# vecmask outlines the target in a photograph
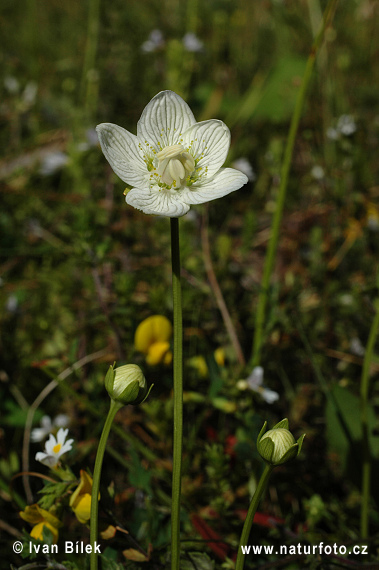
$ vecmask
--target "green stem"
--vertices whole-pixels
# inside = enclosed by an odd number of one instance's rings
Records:
[[[362,475],[362,490],[361,513],[361,538],[365,540],[368,536],[369,526],[369,506],[371,479],[371,457],[369,439],[368,416],[368,403],[370,376],[369,375],[373,352],[376,340],[379,330],[379,300],[376,301],[376,313],[372,323],[366,348],[362,372],[360,391],[361,419],[362,427],[362,450],[363,454]]]
[[[288,183],[290,168],[296,136],[302,112],[307,91],[311,78],[316,56],[321,44],[326,27],[329,23],[333,14],[337,0],[329,0],[323,16],[323,21],[313,43],[307,62],[302,82],[297,98],[293,115],[291,121],[281,172],[280,185],[274,214],[271,226],[271,232],[264,267],[261,287],[258,300],[255,322],[255,329],[253,347],[252,366],[257,366],[260,362],[261,352],[263,341],[263,327],[265,318],[270,280],[274,266],[279,236],[280,227]]]
[[[90,0],[89,4],[87,37],[84,58],[80,89],[80,101],[83,105],[88,119],[96,107],[97,93],[97,79],[95,67],[99,33],[100,11],[100,0]]]
[[[183,430],[183,380],[182,357],[182,309],[180,267],[179,226],[178,218],[171,218],[171,243],[172,265],[172,282],[174,325],[174,345],[173,376],[173,457],[172,492],[171,521],[171,570],[179,570],[180,564],[180,511],[181,489],[182,456]]]
[[[95,551],[95,544],[97,540],[98,532],[98,501],[101,473],[103,459],[108,437],[114,418],[117,412],[123,405],[111,399],[111,404],[104,426],[99,443],[96,458],[93,476],[93,480],[91,498],[90,525],[90,543],[92,547],[92,551],[90,555],[90,570],[97,570],[98,566],[98,557]]]
[[[242,546],[246,546],[248,544],[251,528],[258,505],[262,495],[265,489],[274,466],[267,464],[261,477],[250,504],[243,528],[240,539],[236,561],[235,570],[243,570],[244,565],[245,555],[242,551]]]

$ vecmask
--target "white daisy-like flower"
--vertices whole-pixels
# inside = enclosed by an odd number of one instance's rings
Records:
[[[203,50],[204,46],[203,42],[192,32],[187,32],[189,33],[186,33],[182,40],[185,49],[189,52],[200,52]]]
[[[63,414],[58,414],[53,420],[47,415],[43,416],[40,423],[41,427],[33,429],[31,433],[31,441],[35,443],[43,440],[56,428],[66,427],[68,425],[69,419],[67,415]]]
[[[204,203],[224,196],[238,189],[249,181],[246,175],[232,168],[222,168],[230,147],[230,131],[222,121],[213,119],[197,123],[191,110],[182,98],[172,91],[164,91],[157,94],[146,106],[137,125],[137,135],[133,135],[121,127],[111,123],[104,123],[97,126],[97,130],[101,147],[105,156],[115,173],[133,189],[126,191],[126,203],[148,214],[161,215],[169,217],[180,217],[188,212],[191,205]]]
[[[159,29],[154,29],[150,34],[148,40],[143,43],[141,47],[141,50],[146,53],[150,53],[156,51],[164,46],[164,37],[162,33]]]
[[[49,439],[45,444],[45,452],[38,452],[35,457],[36,460],[40,462],[49,467],[55,467],[57,464],[61,456],[72,449],[73,439],[65,441],[69,430],[61,428],[58,432],[56,437],[51,433]]]
[[[260,366],[256,366],[246,380],[240,380],[237,384],[238,388],[242,390],[249,389],[261,395],[261,396],[268,404],[272,404],[279,399],[279,394],[263,385],[264,371],[263,367]]]

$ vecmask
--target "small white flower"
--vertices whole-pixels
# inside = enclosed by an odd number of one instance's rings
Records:
[[[198,39],[198,38],[193,32],[190,32],[186,33],[182,40],[185,50],[189,52],[201,52],[203,49],[204,45],[202,41]]]
[[[42,159],[42,163],[40,167],[40,175],[47,176],[53,174],[57,171],[61,169],[68,163],[69,159],[68,155],[61,151],[52,151],[44,155]]]
[[[312,168],[311,173],[312,177],[317,180],[321,180],[325,177],[325,173],[323,168],[319,165],[314,165]]]
[[[340,116],[337,123],[337,131],[343,135],[346,136],[351,136],[356,130],[356,124],[352,115],[344,115]]]
[[[6,76],[4,79],[4,85],[8,92],[13,95],[17,94],[19,92],[20,86],[18,81],[15,77],[11,76]]]
[[[57,438],[55,438],[53,434],[50,434],[49,440],[45,444],[45,452],[38,452],[35,457],[36,460],[40,462],[49,467],[55,467],[59,460],[62,455],[72,449],[73,438],[67,441],[66,442],[66,438],[69,430],[67,429],[60,428],[57,434]]]
[[[326,136],[331,140],[337,140],[339,137],[339,133],[336,128],[330,127],[329,127],[326,132]]]
[[[42,417],[41,422],[41,427],[33,429],[31,433],[31,441],[35,443],[43,441],[55,428],[62,428],[68,426],[68,416],[64,414],[59,414],[52,421],[50,417],[46,415]]]
[[[19,303],[16,295],[12,294],[8,297],[5,306],[6,311],[10,313],[16,313],[19,305]]]
[[[256,180],[256,175],[251,164],[250,163],[246,158],[242,157],[237,159],[232,163],[232,165],[235,169],[239,170],[245,174],[248,178],[252,182]]]
[[[145,108],[137,125],[137,137],[116,124],[104,123],[97,126],[97,130],[101,147],[106,158],[114,171],[123,181],[132,186],[131,190],[126,192],[126,202],[147,214],[161,215],[171,217],[180,217],[188,212],[191,205],[204,203],[226,195],[248,182],[248,178],[243,173],[231,168],[221,168],[225,161],[230,145],[230,131],[222,121],[213,119],[197,123],[190,108],[181,97],[171,91],[163,91],[154,97]]]
[[[156,51],[162,47],[164,46],[164,38],[162,32],[158,29],[154,29],[150,34],[148,40],[143,43],[141,47],[141,50],[146,53],[150,53]]]
[[[241,389],[249,389],[261,395],[262,398],[269,404],[273,403],[279,399],[279,394],[276,392],[263,386],[264,369],[260,366],[255,366],[247,380],[243,380],[238,382],[238,387]]]
[[[350,344],[350,349],[353,354],[361,357],[364,356],[365,352],[365,347],[363,346],[361,340],[357,337],[355,337],[351,339]]]
[[[38,89],[37,83],[33,82],[35,81],[30,81],[26,85],[22,95],[23,101],[27,106],[31,106],[35,103],[37,95]]]

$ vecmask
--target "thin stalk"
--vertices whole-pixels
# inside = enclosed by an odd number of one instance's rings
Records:
[[[269,478],[274,467],[273,465],[266,464],[265,468],[263,472],[250,504],[243,528],[240,539],[236,561],[235,570],[243,570],[245,558],[245,555],[242,550],[242,546],[246,546],[248,544],[251,528],[258,505],[264,491],[267,485]]]
[[[323,21],[313,43],[307,62],[302,82],[297,98],[293,115],[291,121],[281,172],[280,185],[274,214],[271,226],[271,233],[265,260],[262,282],[259,294],[255,322],[255,330],[253,344],[252,366],[257,366],[260,362],[261,352],[263,341],[263,328],[266,312],[266,308],[270,281],[275,261],[282,215],[285,201],[291,163],[295,141],[307,91],[311,78],[316,56],[321,44],[326,27],[330,23],[338,0],[329,0],[323,16]]]
[[[205,267],[210,285],[215,296],[217,304],[221,314],[228,334],[236,355],[239,365],[243,368],[246,364],[242,349],[233,322],[226,304],[213,267],[210,250],[208,230],[208,209],[206,209],[203,218],[201,230],[202,247]]]
[[[90,542],[92,549],[90,556],[90,570],[97,570],[98,566],[98,556],[95,549],[98,533],[98,502],[100,483],[102,464],[107,441],[114,418],[117,412],[123,405],[111,399],[111,404],[104,426],[99,443],[95,462],[91,498],[90,523]]]
[[[181,491],[182,455],[183,433],[183,379],[182,316],[182,308],[180,266],[179,225],[178,218],[171,218],[171,244],[172,266],[172,279],[174,338],[173,361],[173,461],[172,488],[171,523],[171,570],[179,570],[180,566],[180,513]]]
[[[99,35],[100,9],[100,0],[90,0],[89,4],[87,36],[82,73],[80,89],[80,102],[83,104],[87,118],[90,118],[96,106],[97,94],[97,84],[98,80],[95,68],[97,50]]]
[[[370,378],[370,365],[372,360],[373,352],[379,329],[379,300],[377,300],[376,313],[372,323],[366,348],[363,365],[360,389],[361,423],[362,423],[362,450],[363,454],[362,477],[361,523],[360,526],[362,540],[368,538],[369,524],[369,505],[371,481],[371,456],[369,440],[368,417],[368,402]]]

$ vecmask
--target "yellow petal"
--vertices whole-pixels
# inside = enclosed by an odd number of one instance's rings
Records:
[[[124,556],[126,559],[138,562],[145,562],[149,560],[149,558],[138,550],[130,548],[131,549],[127,549],[122,552]]]
[[[30,505],[26,506],[24,511],[19,512],[20,517],[27,522],[34,525],[43,521],[43,517],[41,514],[37,504],[32,504],[34,505]]]
[[[58,531],[56,527],[47,522],[41,522],[36,525],[35,525],[30,533],[31,537],[41,541],[43,541],[43,531],[44,527],[48,528],[51,532],[53,536],[53,542],[56,543],[58,539]]]
[[[57,527],[61,526],[61,521],[50,512],[46,510],[41,508],[38,504],[34,504],[29,506],[26,506],[25,510],[19,513],[22,519],[26,521],[33,525],[38,525],[36,524],[46,522],[49,524],[57,528]]]
[[[146,358],[146,362],[150,365],[156,365],[164,361],[169,350],[170,346],[169,342],[156,342],[149,347],[148,354]]]
[[[200,356],[195,356],[191,358],[189,362],[192,367],[196,369],[197,372],[201,378],[206,378],[208,375],[208,369],[205,358],[203,356],[199,355]]]
[[[224,366],[225,364],[225,353],[223,348],[221,346],[214,351],[214,356],[216,363],[220,366]]]
[[[91,494],[85,494],[81,495],[75,506],[73,510],[77,518],[80,523],[84,524],[88,521],[90,517],[91,501]]]
[[[100,536],[105,540],[108,540],[112,538],[116,535],[117,530],[115,526],[111,525],[109,525],[104,531],[100,532]]]
[[[70,502],[69,503],[71,507],[75,506],[76,501],[79,499],[80,495],[87,494],[91,494],[92,490],[92,479],[85,470],[80,470],[80,482],[78,486],[73,493],[70,498]]]
[[[171,363],[173,359],[173,355],[171,351],[168,351],[164,357],[163,362],[164,365],[169,366]]]
[[[151,345],[158,342],[168,342],[172,335],[172,326],[170,322],[166,317],[159,315],[153,315],[141,322],[136,329],[135,338],[135,349],[146,354],[147,354]]]

